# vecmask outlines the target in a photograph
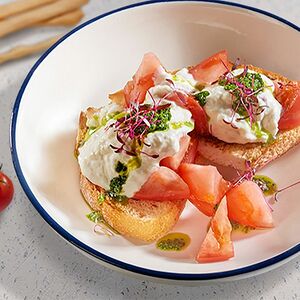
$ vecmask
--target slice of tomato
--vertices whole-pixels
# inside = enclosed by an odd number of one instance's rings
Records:
[[[215,208],[230,187],[230,183],[224,180],[216,168],[212,166],[204,166],[184,163],[179,166],[178,173],[185,182],[186,182],[189,187],[191,194],[189,199],[200,211],[209,216],[212,216],[215,212]]]
[[[184,136],[182,136],[180,140],[180,148],[178,152],[173,156],[167,157],[163,159],[160,161],[160,165],[163,166],[167,167],[175,171],[177,170],[185,155],[185,153],[186,153],[190,143],[190,136],[186,135]]]
[[[234,252],[233,245],[231,238],[232,227],[228,217],[226,195],[221,201],[217,209],[215,214],[211,220],[210,227],[197,255],[196,260],[200,263],[204,263],[222,261],[226,260],[234,256]]]
[[[269,207],[266,202],[263,194],[261,190],[255,182],[251,181],[245,181],[237,186],[233,188],[226,194],[227,198],[228,206],[228,214],[230,219],[242,225],[248,226],[256,228],[268,228],[273,227],[273,220],[271,212]]]
[[[169,201],[176,200],[187,199],[190,194],[189,189],[187,185],[179,176],[179,175],[172,170],[166,167],[159,167],[156,171],[152,173],[148,179],[138,192],[136,192],[133,198],[144,200],[153,200],[160,201],[171,200]]]
[[[126,102],[129,107],[130,102],[135,102],[140,103],[144,102],[146,94],[149,88],[155,85],[154,84],[153,77],[156,71],[161,65],[160,61],[155,54],[151,53],[146,53],[143,58],[141,63],[137,71],[133,77],[133,80],[129,81],[124,88],[124,93]]]
[[[178,105],[189,110],[195,123],[195,131],[199,134],[203,135],[207,135],[209,134],[208,123],[207,117],[205,111],[195,98],[184,93],[179,91],[177,91],[167,95],[166,99],[173,101]]]
[[[217,53],[216,53],[203,61],[189,70],[192,75],[193,75],[194,79],[202,83],[206,84],[210,84],[216,81],[220,76],[224,74],[230,69],[231,65],[228,58],[228,54],[226,50],[223,50]]]
[[[190,142],[187,150],[184,157],[183,158],[182,163],[194,163],[197,155],[198,141],[198,137],[197,139],[194,135],[192,136],[191,137]]]
[[[191,113],[195,123],[195,131],[198,133],[202,135],[208,135],[209,133],[207,116],[203,108],[192,96],[188,96],[186,100],[186,105],[187,109],[189,109]]]
[[[284,130],[292,129],[296,127],[300,126],[300,82],[291,82],[285,85],[280,85],[280,87],[276,89],[277,93],[275,93],[275,98],[282,104],[283,108],[283,113],[279,122],[279,129]]]

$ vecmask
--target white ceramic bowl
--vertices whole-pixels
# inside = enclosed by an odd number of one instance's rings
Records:
[[[79,171],[73,153],[79,112],[89,106],[100,106],[105,104],[108,93],[120,89],[133,74],[145,52],[152,51],[156,53],[167,69],[174,69],[193,64],[221,49],[227,49],[232,60],[239,57],[242,61],[281,73],[291,78],[300,79],[300,36],[298,27],[278,17],[256,9],[224,2],[206,1],[184,1],[156,2],[152,1],[119,9],[98,17],[80,26],[64,37],[42,56],[25,79],[14,106],[11,133],[12,157],[18,177],[28,197],[44,219],[63,237],[74,245],[92,256],[99,262],[104,262],[129,271],[158,278],[185,280],[207,280],[249,275],[253,271],[261,271],[296,255],[300,249],[300,202],[297,195],[297,188],[285,193],[274,207],[275,228],[234,237],[235,257],[229,261],[209,264],[195,264],[194,258],[205,233],[208,219],[191,206],[187,207],[174,230],[188,233],[192,239],[190,247],[180,254],[164,255],[152,245],[135,245],[120,236],[109,239],[93,233],[93,225],[85,216],[89,209],[80,195],[78,180]],[[272,176],[281,187],[299,178],[300,160],[298,147],[266,168],[263,173]]]

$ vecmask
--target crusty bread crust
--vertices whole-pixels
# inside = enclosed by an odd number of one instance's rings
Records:
[[[121,203],[107,197],[102,203],[98,202],[99,197],[104,190],[91,182],[84,176],[80,173],[80,190],[85,200],[94,211],[100,211],[102,214],[106,222],[124,236],[141,240],[145,242],[152,242],[158,239],[170,231],[177,222],[185,206],[186,200],[162,201],[147,201],[130,199],[125,203]],[[81,112],[79,120],[79,126],[76,140],[75,151],[78,155],[79,148],[85,136],[87,129],[86,124],[87,118],[98,110],[94,108],[88,108],[86,112]]]
[[[300,127],[279,132],[275,141],[271,144],[253,143],[244,144],[244,145],[234,143],[230,144],[219,140],[213,137],[199,137],[198,149],[198,153],[205,158],[214,163],[225,166],[233,167],[242,171],[246,170],[246,161],[249,161],[252,167],[259,169],[271,161],[281,156],[300,142]],[[271,79],[287,84],[290,80],[279,74],[269,71],[264,70],[255,66],[249,65],[249,69],[259,72],[267,76]]]

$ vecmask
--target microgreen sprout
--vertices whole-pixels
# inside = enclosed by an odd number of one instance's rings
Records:
[[[127,114],[116,120],[117,121],[109,126],[114,128],[116,132],[116,138],[121,145],[117,147],[111,144],[111,148],[117,153],[123,152],[131,156],[137,156],[141,153],[153,158],[158,158],[159,154],[149,154],[146,152],[142,151],[143,146],[149,147],[151,146],[144,141],[148,134],[155,131],[168,129],[168,123],[171,118],[170,107],[171,103],[161,104],[162,99],[156,100],[148,90],[149,95],[153,102],[153,104],[141,104],[134,102],[131,103],[127,111]]]
[[[257,96],[259,92],[263,91],[265,86],[262,78],[260,74],[256,73],[252,73],[248,71],[248,66],[245,66],[243,71],[239,76],[234,76],[232,72],[228,69],[227,73],[219,78],[218,83],[227,91],[232,95],[232,116],[230,121],[224,120],[225,124],[230,124],[233,128],[237,128],[233,123],[233,122],[237,113],[240,117],[236,118],[236,121],[239,121],[249,119],[250,128],[255,121],[256,116],[257,116],[264,112],[266,105],[260,105]],[[237,68],[238,60],[233,67],[232,70]]]

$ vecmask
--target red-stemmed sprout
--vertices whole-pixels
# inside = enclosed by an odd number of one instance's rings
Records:
[[[242,183],[243,181],[248,180],[248,181],[253,179],[253,175],[254,176],[256,171],[255,168],[252,168],[251,165],[250,161],[246,161],[246,170],[242,175],[237,169],[236,171],[238,175],[238,177],[233,183],[232,187],[234,187]]]
[[[278,201],[278,197],[277,199],[279,193],[280,193],[297,185],[300,184],[300,180],[296,182],[294,182],[294,183],[287,186],[278,190],[275,194],[274,197],[275,201]]]
[[[224,86],[231,84],[234,88],[227,91],[232,95],[232,116],[230,121],[223,120],[225,124],[230,124],[232,128],[237,129],[238,127],[232,123],[234,122],[235,116],[238,112],[239,109],[243,109],[245,112],[245,116],[235,119],[238,121],[249,119],[250,127],[255,121],[255,117],[263,113],[267,105],[260,105],[257,98],[257,94],[262,91],[263,91],[264,87],[262,87],[256,90],[254,88],[254,76],[252,79],[252,85],[250,88],[246,86],[238,80],[241,77],[245,77],[248,71],[248,66],[245,66],[243,71],[240,75],[236,76],[233,75],[232,71],[236,69],[239,64],[239,59],[237,59],[231,71],[223,61],[222,62],[225,67],[227,71],[224,75],[220,77],[218,81],[222,80],[224,82]]]
[[[131,156],[136,156],[139,154],[144,154],[150,157],[154,158],[158,158],[160,156],[157,154],[149,154],[141,150],[143,146],[150,147],[150,145],[145,142],[145,139],[150,130],[151,126],[156,125],[162,121],[155,118],[156,113],[169,107],[170,107],[170,103],[159,105],[163,99],[155,100],[151,93],[148,90],[148,93],[153,101],[153,105],[147,104],[140,104],[136,102],[131,102],[126,114],[122,117],[116,120],[117,121],[109,126],[114,128],[116,133],[116,137],[118,141],[121,145],[117,147],[113,145],[110,145],[112,149],[114,149],[116,153],[121,153],[123,152]]]

